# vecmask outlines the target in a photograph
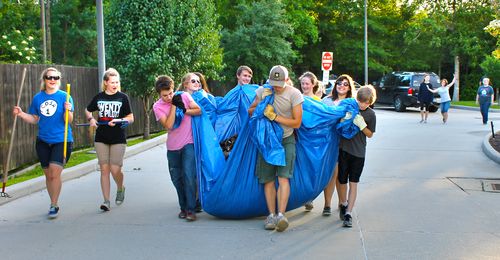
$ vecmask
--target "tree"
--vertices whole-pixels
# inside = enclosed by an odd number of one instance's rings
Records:
[[[249,5],[245,4],[240,4],[236,7],[238,16],[234,17],[233,23],[235,24],[234,30],[223,29],[222,40],[222,45],[224,48],[224,61],[226,65],[225,75],[229,80],[234,78],[236,68],[241,65],[247,65],[251,67],[253,71],[253,78],[255,82],[262,83],[267,79],[270,68],[274,65],[280,64],[289,68],[296,56],[291,47],[291,43],[287,40],[293,33],[293,27],[286,21],[283,3],[281,1],[267,0],[263,0]]]
[[[105,35],[107,54],[107,64],[117,69],[122,74],[122,85],[125,90],[135,96],[141,98],[146,117],[144,129],[144,138],[149,138],[150,126],[151,99],[154,95],[154,81],[157,76],[163,74],[171,75],[178,83],[184,73],[191,71],[199,71],[214,78],[222,67],[222,50],[218,47],[220,30],[216,25],[215,7],[211,0],[158,0],[144,1],[140,0],[120,1],[111,1],[110,6],[105,16]]]

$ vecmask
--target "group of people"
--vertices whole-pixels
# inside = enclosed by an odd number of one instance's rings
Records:
[[[62,186],[61,175],[64,165],[70,158],[73,140],[71,126],[65,130],[65,113],[69,113],[68,120],[70,124],[73,120],[73,100],[70,96],[67,103],[68,93],[60,89],[61,72],[55,68],[51,67],[44,70],[41,75],[41,91],[35,95],[26,114],[18,105],[13,108],[13,114],[28,123],[38,125],[38,134],[36,142],[36,152],[45,175],[48,193],[51,201],[48,214],[48,218],[56,218],[59,213],[58,201]],[[99,209],[105,211],[110,211],[110,176],[111,174],[117,186],[117,191],[115,202],[118,205],[122,204],[125,198],[124,176],[121,170],[126,147],[126,136],[124,127],[133,122],[134,118],[128,96],[120,91],[120,77],[118,72],[111,68],[104,73],[102,87],[102,92],[98,93],[90,102],[85,111],[86,117],[90,125],[97,128],[95,136],[95,147],[101,174],[100,182],[104,200]],[[64,144],[67,148],[66,158],[64,158]],[[93,111],[97,111],[97,119],[92,115]],[[63,140],[65,131],[67,131],[67,140]]]
[[[296,138],[294,131],[301,126],[303,110],[302,105],[305,99],[310,99],[328,106],[337,106],[346,98],[356,98],[360,114],[354,115],[348,113],[343,120],[353,120],[353,124],[359,128],[359,132],[351,139],[340,138],[338,163],[324,192],[325,200],[323,215],[327,216],[332,214],[331,203],[333,194],[336,186],[338,191],[340,219],[347,228],[352,226],[352,212],[356,199],[357,187],[364,164],[366,149],[366,137],[371,138],[375,132],[376,120],[375,113],[369,106],[375,102],[376,96],[375,90],[370,86],[364,86],[356,91],[352,78],[348,75],[341,75],[336,81],[331,94],[325,95],[316,76],[310,72],[304,73],[299,79],[302,92],[294,86],[285,66],[277,65],[270,70],[268,81],[257,89],[254,101],[247,109],[250,117],[254,113],[257,106],[268,96],[272,96],[274,100],[265,107],[264,115],[267,119],[280,125],[283,130],[282,144],[284,148],[286,165],[282,166],[270,165],[259,152],[256,167],[256,175],[263,186],[269,214],[264,222],[265,229],[283,231],[289,226],[285,213],[290,192],[289,179],[293,177]],[[167,157],[171,179],[176,189],[180,211],[177,217],[195,222],[199,208],[194,142],[192,127],[192,118],[201,115],[204,110],[191,96],[196,92],[202,92],[205,97],[215,103],[215,99],[209,92],[202,73],[186,73],[177,88],[171,76],[163,75],[157,77],[154,86],[160,98],[152,106],[157,121],[168,131],[167,145]],[[116,205],[122,204],[125,197],[124,176],[121,169],[126,146],[125,126],[133,122],[134,118],[128,96],[120,91],[120,75],[115,69],[108,69],[104,74],[101,92],[96,95],[86,107],[85,114],[90,126],[97,127],[95,138],[95,147],[101,172],[101,185],[103,200],[100,209],[107,212],[111,209],[110,196],[110,174],[117,185]],[[14,107],[13,113],[29,123],[38,124],[39,132],[36,145],[37,154],[45,174],[50,199],[49,218],[56,218],[59,212],[58,199],[61,189],[61,173],[65,163],[70,159],[72,143],[71,127],[69,127],[67,157],[63,158],[64,112],[70,112],[69,123],[73,118],[73,102],[71,98],[66,102],[67,93],[59,89],[61,74],[56,68],[47,68],[41,75],[41,90],[34,98],[27,114],[19,107]],[[250,83],[253,73],[249,66],[239,66],[236,75],[239,87]]]
[[[430,105],[433,103],[433,94],[438,93],[440,97],[440,109],[442,116],[442,120],[443,124],[446,124],[448,120],[448,111],[451,105],[451,98],[449,93],[450,87],[454,85],[457,79],[455,74],[452,81],[449,85],[447,79],[441,79],[440,85],[437,89],[433,89],[430,79],[432,78],[427,73],[424,77],[424,81],[420,84],[419,89],[418,100],[420,104],[420,114],[421,118],[420,123],[427,123]],[[492,86],[488,77],[483,77],[480,81],[475,100],[477,105],[479,104],[483,124],[487,124],[488,120],[489,107],[494,103],[494,91]]]

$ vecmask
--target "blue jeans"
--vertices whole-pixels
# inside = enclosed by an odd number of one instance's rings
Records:
[[[480,103],[480,109],[483,121],[483,124],[486,124],[488,120],[488,116],[489,108],[491,104],[490,102],[486,102],[484,103]]]
[[[182,149],[174,151],[167,151],[167,157],[171,179],[176,189],[178,197],[180,209],[189,212],[194,212],[196,204],[196,192],[197,188],[196,179],[195,159],[194,144],[187,144]]]

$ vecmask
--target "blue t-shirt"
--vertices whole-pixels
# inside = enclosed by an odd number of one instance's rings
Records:
[[[481,85],[478,89],[477,94],[479,97],[479,103],[482,104],[487,103],[491,103],[491,97],[493,94],[493,89],[491,86],[487,86]]]
[[[66,97],[67,93],[61,90],[59,90],[52,94],[47,94],[44,90],[35,95],[29,108],[29,114],[35,115],[39,117],[38,126],[38,138],[47,143],[52,144],[64,142],[65,114],[64,104],[66,101]],[[73,142],[71,125],[68,123],[68,135],[67,142]],[[74,111],[72,98],[70,97],[69,101],[72,105],[72,111]]]

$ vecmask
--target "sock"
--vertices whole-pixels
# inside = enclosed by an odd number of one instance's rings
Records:
[[[283,215],[280,211],[277,216],[279,216],[277,217],[283,216]]]
[[[347,212],[347,210],[345,215],[351,215],[351,212]]]
[[[342,206],[348,206],[348,203],[346,202],[341,203]]]

